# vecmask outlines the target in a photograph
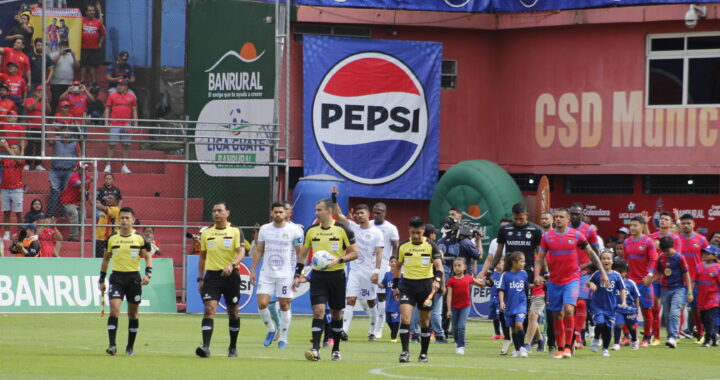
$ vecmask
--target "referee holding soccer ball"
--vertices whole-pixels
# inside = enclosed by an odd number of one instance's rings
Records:
[[[334,343],[332,350],[332,361],[342,360],[339,349],[343,324],[343,309],[345,305],[346,292],[345,263],[356,259],[358,255],[358,250],[354,234],[347,225],[336,221],[332,218],[335,199],[324,199],[317,202],[315,208],[315,215],[318,222],[307,229],[304,246],[301,251],[301,261],[297,263],[293,290],[300,283],[303,266],[311,247],[314,253],[323,250],[333,255],[325,270],[313,270],[310,281],[310,295],[313,312],[312,329],[312,348],[305,353],[305,357],[312,362],[320,359],[319,353],[324,322],[325,308],[328,303],[331,310],[332,320],[331,325]]]
[[[200,252],[198,273],[203,277],[197,277],[198,285],[204,304],[204,314],[202,322],[202,330],[203,346],[196,348],[196,355],[203,358],[211,356],[209,348],[214,326],[214,318],[218,302],[221,296],[225,298],[229,320],[230,345],[228,349],[228,357],[238,357],[236,345],[240,324],[238,303],[240,295],[240,279],[237,268],[244,258],[245,252],[243,245],[244,238],[240,229],[231,225],[228,221],[230,211],[225,202],[218,202],[212,207],[213,226],[202,231],[200,239]]]

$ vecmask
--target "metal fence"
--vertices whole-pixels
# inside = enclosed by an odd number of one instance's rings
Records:
[[[258,132],[246,132],[252,139],[240,140],[225,137],[230,129],[225,123],[205,123],[202,133],[195,133],[194,124],[184,121],[132,120],[133,125],[116,134],[111,133],[105,119],[91,120],[79,118],[49,119],[39,125],[27,122],[27,116],[19,116],[16,123],[0,117],[0,153],[3,181],[1,187],[17,187],[17,180],[21,181],[20,206],[13,207],[10,189],[1,189],[0,205],[5,211],[1,230],[9,232],[9,240],[3,240],[3,254],[10,255],[20,232],[34,216],[32,212],[36,199],[41,202],[39,219],[32,222],[37,225],[42,247],[53,247],[42,256],[79,257],[96,257],[101,255],[102,243],[118,221],[103,223],[102,216],[106,207],[114,204],[113,200],[102,199],[103,191],[117,188],[120,194],[118,206],[133,208],[139,221],[136,230],[154,240],[160,256],[174,259],[178,296],[184,299],[186,255],[193,254],[193,240],[185,236],[199,233],[199,229],[210,224],[210,209],[215,202],[226,201],[231,211],[230,222],[243,228],[249,240],[253,224],[267,222],[269,202],[276,196],[276,168],[286,165],[277,159],[276,150],[280,140],[279,127],[272,125],[255,126]],[[228,161],[226,155],[210,160],[198,159],[198,153],[211,145],[220,152],[257,151],[261,149],[269,153],[251,162]],[[13,157],[3,146],[8,140],[11,146],[40,144],[42,149],[36,157],[20,150]],[[255,170],[255,177],[211,176],[216,170],[226,170],[232,175],[234,170]],[[74,157],[56,157],[70,146],[77,146]],[[69,186],[79,182],[79,191],[75,193],[79,200],[74,203]],[[127,158],[122,157],[122,142],[127,142]],[[107,151],[114,144],[114,157],[108,159]],[[36,133],[18,133],[17,126]],[[122,173],[123,163],[132,173]],[[110,173],[104,172],[109,164]]]

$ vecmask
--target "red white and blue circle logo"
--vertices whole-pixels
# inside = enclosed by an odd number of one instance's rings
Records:
[[[418,78],[406,64],[391,55],[379,52],[362,52],[345,57],[325,74],[315,94],[312,110],[312,121],[315,140],[320,151],[329,164],[339,173],[350,180],[361,184],[376,185],[393,181],[409,170],[421,154],[428,134],[428,107],[423,86]]]
[[[473,285],[471,287],[471,298],[472,306],[474,310],[480,317],[485,318],[489,315],[490,309],[490,287],[480,287]]]

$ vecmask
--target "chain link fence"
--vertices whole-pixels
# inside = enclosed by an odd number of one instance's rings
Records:
[[[0,206],[3,210],[2,232],[3,256],[81,257],[101,257],[104,240],[118,223],[117,212],[120,207],[133,207],[138,220],[136,230],[152,240],[155,255],[174,260],[177,296],[184,298],[185,255],[194,254],[193,239],[186,236],[199,234],[200,228],[211,224],[211,207],[218,201],[227,201],[231,211],[230,221],[234,224],[243,227],[246,237],[251,238],[253,223],[266,221],[275,182],[272,176],[283,163],[272,161],[279,134],[275,126],[262,126],[262,133],[255,133],[251,141],[223,137],[228,129],[228,124],[204,122],[202,134],[195,133],[194,125],[183,121],[133,120],[134,125],[112,134],[109,126],[88,123],[84,118],[48,118],[38,126],[21,115],[17,119],[0,116],[0,155],[3,179],[0,183]],[[24,240],[31,240],[35,233],[38,237],[40,253],[20,248]],[[253,163],[237,161],[248,160],[248,152],[268,152],[267,156],[256,154]],[[207,149],[218,153],[208,160],[197,159]],[[27,151],[29,145],[40,145],[40,154],[30,155]],[[253,172],[255,177],[236,177],[237,170]],[[35,224],[34,231],[28,229],[28,224]]]

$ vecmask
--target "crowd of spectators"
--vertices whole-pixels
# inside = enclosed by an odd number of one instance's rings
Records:
[[[103,83],[98,82],[98,68],[105,64],[103,50],[105,39],[104,14],[99,0],[86,1],[45,1],[47,7],[77,7],[83,11],[81,42],[81,52],[70,48],[68,27],[63,19],[49,19],[45,34],[46,44],[37,35],[31,23],[31,12],[40,2],[22,6],[14,17],[16,25],[7,31],[0,32],[0,62],[0,157],[0,188],[0,205],[3,211],[3,223],[11,223],[13,214],[17,225],[27,224],[14,235],[8,226],[1,227],[3,240],[19,241],[6,247],[15,255],[57,257],[63,241],[76,241],[80,239],[80,226],[71,226],[66,238],[54,226],[58,218],[65,218],[69,224],[80,224],[82,199],[90,201],[92,178],[77,160],[66,159],[80,156],[83,141],[90,125],[105,124],[109,135],[108,158],[113,158],[115,145],[122,144],[122,158],[127,158],[131,137],[131,128],[137,127],[137,104],[135,94],[129,87],[136,81],[127,51],[120,51],[116,60],[108,65]],[[118,224],[116,212],[122,202],[121,191],[114,184],[111,163],[105,165],[104,184],[97,191],[97,204],[87,203],[86,210],[101,224]],[[23,181],[23,171],[48,171],[50,185],[47,209],[41,199],[34,199],[24,216],[23,200],[27,187]],[[66,158],[51,161],[43,165],[40,160],[17,160],[10,156],[41,157],[43,115],[48,156]],[[114,229],[98,227],[98,240],[104,239]],[[119,171],[128,175],[131,171],[123,161]],[[25,244],[26,238],[38,243]]]

